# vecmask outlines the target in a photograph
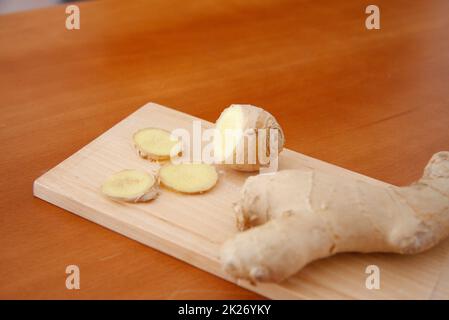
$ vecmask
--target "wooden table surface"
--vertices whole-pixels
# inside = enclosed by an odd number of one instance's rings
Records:
[[[232,103],[249,103],[261,106],[275,114],[285,131],[288,148],[394,184],[405,184],[417,179],[432,153],[449,149],[449,0],[375,1],[381,11],[381,30],[366,30],[365,23],[367,1],[269,1],[214,1],[151,0],[147,1],[100,1],[80,3],[82,29],[69,31],[65,28],[65,6],[0,16],[0,144],[2,151],[0,158],[0,298],[193,298],[260,298],[259,296],[49,204],[32,196],[32,181],[148,101],[154,101],[211,121],[215,120],[222,109]],[[81,290],[67,290],[65,268],[71,264],[79,265],[81,273]]]

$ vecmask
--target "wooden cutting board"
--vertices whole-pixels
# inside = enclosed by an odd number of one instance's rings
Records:
[[[201,119],[152,103],[148,103],[86,146],[34,181],[34,195],[78,215],[223,278],[235,282],[221,271],[218,255],[220,246],[225,240],[237,232],[231,203],[238,199],[240,188],[250,174],[220,169],[220,180],[215,188],[203,195],[185,195],[162,189],[159,198],[148,203],[132,204],[113,202],[102,196],[99,191],[100,184],[112,173],[128,168],[153,169],[156,165],[137,156],[132,143],[132,135],[136,130],[146,127],[158,127],[170,130],[177,128],[192,130],[192,121]],[[449,240],[422,255],[404,256],[390,254],[341,254],[312,263],[296,275],[280,284],[260,284],[255,286],[243,281],[237,281],[239,285],[272,299],[323,299],[338,298],[375,299],[414,299],[449,298]],[[286,149],[281,154],[279,161],[280,169],[308,167],[343,176],[355,176],[374,184],[385,184],[379,181]],[[380,269],[380,289],[368,290],[364,284],[368,276],[365,272],[368,265],[377,265]],[[213,124],[202,120],[202,127],[209,128]]]

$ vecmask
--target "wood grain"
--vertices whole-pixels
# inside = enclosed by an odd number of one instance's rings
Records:
[[[288,148],[393,184],[407,184],[420,176],[422,168],[432,153],[449,149],[449,36],[448,1],[375,1],[381,8],[381,31],[367,31],[364,27],[366,1],[225,1],[112,1],[81,2],[81,31],[65,30],[65,6],[0,16],[0,91],[1,97],[0,140],[3,151],[0,158],[1,188],[3,195],[0,200],[0,297],[16,298],[259,298],[252,293],[70,214],[32,197],[31,186],[35,179],[148,101],[156,101],[213,122],[229,103],[250,103],[262,106],[275,114],[285,130]],[[82,291],[65,290],[65,267],[73,262],[82,268]]]

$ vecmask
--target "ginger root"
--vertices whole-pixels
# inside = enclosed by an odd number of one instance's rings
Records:
[[[160,169],[160,175],[161,183],[170,189],[180,192],[189,194],[200,193],[207,191],[214,187],[218,179],[218,175],[214,166],[202,163],[191,163],[173,164],[171,163],[164,166]]]
[[[422,178],[409,186],[402,187],[374,185],[356,178],[340,177],[309,169],[280,171],[272,175],[258,175],[247,179],[241,192],[241,198],[235,205],[238,227],[242,230],[250,228],[224,243],[221,252],[221,261],[226,272],[237,278],[247,279],[253,282],[279,282],[294,274],[310,262],[322,258],[341,252],[389,252],[405,254],[419,253],[434,246],[449,235],[449,152],[439,152],[433,156],[426,167]]]
[[[284,135],[280,126],[274,117],[268,112],[258,107],[250,105],[238,105],[234,104],[224,110],[216,122],[215,127],[219,132],[218,136],[214,140],[214,152],[217,159],[235,169],[241,171],[256,171],[260,169],[261,163],[259,155],[264,155],[267,159],[265,166],[269,166],[270,150],[270,129],[277,130],[278,135],[277,138],[277,152],[281,153],[284,143]],[[265,136],[261,136],[261,129],[265,129]],[[251,146],[250,138],[252,138],[254,147]],[[235,133],[227,136],[227,133]]]
[[[148,158],[152,160],[159,161],[166,160],[170,159],[172,149],[177,147],[178,141],[172,140],[170,137],[170,132],[162,129],[156,128],[146,128],[137,131],[133,136],[134,145],[137,150],[139,155],[144,158]],[[178,154],[180,150],[177,152],[174,151],[174,153]]]
[[[110,176],[103,184],[101,188],[102,193],[113,200],[132,202],[144,202],[155,198],[158,194],[159,190],[158,186],[159,182],[155,176],[139,170],[124,170]]]

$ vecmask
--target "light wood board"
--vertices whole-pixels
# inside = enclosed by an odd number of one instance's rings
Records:
[[[131,141],[132,134],[138,129],[146,127],[159,127],[170,130],[180,127],[192,131],[192,121],[201,119],[150,102],[33,182],[36,196],[94,222],[228,280],[233,281],[221,271],[218,256],[220,245],[236,231],[231,203],[238,199],[239,191],[248,174],[221,169],[219,184],[209,192],[201,195],[184,195],[164,189],[156,200],[147,203],[133,204],[113,202],[103,197],[99,191],[100,184],[112,173],[128,168],[154,169],[156,165],[137,156]],[[422,254],[411,256],[403,256],[391,254],[341,254],[312,263],[296,275],[280,284],[265,284],[254,286],[244,281],[237,281],[239,285],[272,299],[330,299],[334,298],[377,299],[424,299],[449,297],[449,241],[445,241],[434,249]],[[343,176],[352,175],[376,185],[384,183],[327,163],[314,159],[285,148],[279,159],[280,169],[309,167]],[[365,281],[368,276],[364,271],[368,265],[377,265],[381,272],[381,289],[371,290],[366,288]],[[209,128],[213,124],[202,120],[202,127]]]

